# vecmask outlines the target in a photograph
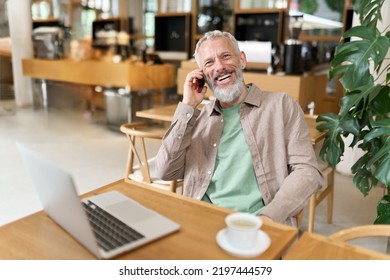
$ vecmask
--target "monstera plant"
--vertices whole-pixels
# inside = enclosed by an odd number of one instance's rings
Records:
[[[365,197],[374,187],[380,185],[386,187],[386,192],[377,205],[377,217],[374,223],[379,224],[390,224],[390,89],[389,85],[390,77],[390,64],[388,55],[390,36],[390,26],[386,26],[383,31],[377,28],[377,23],[382,20],[381,9],[386,0],[354,0],[353,5],[354,11],[359,15],[360,25],[352,27],[343,34],[341,43],[337,46],[329,74],[330,79],[339,78],[344,90],[344,95],[340,101],[340,110],[338,114],[331,113],[319,115],[317,119],[319,130],[327,132],[327,136],[321,150],[320,156],[334,167],[340,162],[344,153],[346,136],[353,135],[350,147],[358,147],[364,151],[363,155],[357,160],[351,168],[354,183]],[[379,76],[386,77],[381,81],[377,80]]]

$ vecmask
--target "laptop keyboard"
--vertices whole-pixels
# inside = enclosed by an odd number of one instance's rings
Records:
[[[82,202],[87,214],[89,220],[91,224],[98,243],[100,247],[107,251],[117,248],[121,246],[135,241],[144,238],[144,236],[119,220],[92,202],[90,201]]]

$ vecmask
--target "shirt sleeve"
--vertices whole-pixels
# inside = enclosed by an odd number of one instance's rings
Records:
[[[191,142],[191,134],[197,118],[200,114],[200,110],[180,102],[176,110],[170,127],[163,138],[162,144],[156,156],[156,171],[158,177],[164,180],[172,180],[183,179],[185,167],[185,158],[186,150]]]
[[[289,112],[285,117],[286,142],[287,156],[287,162],[288,174],[283,181],[279,189],[271,201],[267,204],[262,213],[277,222],[284,223],[290,218],[296,215],[306,204],[310,196],[322,186],[323,182],[323,177],[321,172],[318,167],[317,159],[312,145],[309,131],[304,117],[303,112],[297,103],[293,102],[292,106],[285,112]]]

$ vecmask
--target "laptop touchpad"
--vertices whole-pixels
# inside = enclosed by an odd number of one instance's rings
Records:
[[[140,205],[136,203],[133,203],[129,201],[122,201],[105,207],[108,212],[109,212],[118,218],[123,220],[124,222],[131,223],[135,223],[149,218],[154,216],[155,214],[154,212],[148,209],[144,208]]]

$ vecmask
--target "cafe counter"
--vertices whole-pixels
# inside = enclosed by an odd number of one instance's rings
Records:
[[[23,69],[23,74],[32,78],[74,83],[85,85],[91,85],[107,87],[123,87],[130,86],[132,91],[145,90],[158,90],[175,86],[176,82],[176,70],[174,65],[166,64],[147,65],[140,63],[135,63],[123,62],[117,63],[94,60],[79,61],[65,60],[25,59],[22,61]]]

